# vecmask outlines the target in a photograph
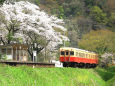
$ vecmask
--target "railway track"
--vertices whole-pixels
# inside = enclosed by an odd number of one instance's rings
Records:
[[[0,61],[0,64],[4,64],[12,66],[18,66],[25,65],[33,67],[55,67],[55,64],[51,63],[47,63],[35,62],[28,62],[30,61],[26,62],[14,61]]]

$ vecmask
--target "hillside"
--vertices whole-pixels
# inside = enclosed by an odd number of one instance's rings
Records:
[[[31,51],[36,50],[37,50],[37,54],[40,59],[38,60],[41,61],[47,61],[47,62],[54,57],[55,59],[59,57],[59,55],[57,51],[60,47],[64,46],[69,47],[75,47],[87,50],[96,52],[97,53],[101,56],[103,54],[109,53],[113,55],[115,54],[115,45],[114,47],[115,42],[114,38],[115,38],[115,8],[115,0],[1,0],[0,3],[0,35],[2,35],[1,43],[4,45],[15,43],[25,43],[29,46],[28,51],[30,56],[32,57],[33,52]],[[46,52],[45,56],[42,51]],[[36,49],[35,50],[35,45],[37,45]],[[41,57],[46,57],[47,58],[43,58]]]
[[[106,86],[107,83],[106,83],[109,79],[111,80],[107,82],[111,83],[113,78],[109,78],[113,76],[111,76],[107,79],[106,80],[103,78],[110,75],[103,76],[102,78],[99,73],[103,72],[103,74],[105,74],[104,70],[98,69],[97,70],[93,69],[88,69],[72,68],[33,68],[24,66],[16,67],[6,66],[0,65],[0,86]],[[115,85],[110,85],[113,86]],[[115,74],[114,75],[115,77]]]

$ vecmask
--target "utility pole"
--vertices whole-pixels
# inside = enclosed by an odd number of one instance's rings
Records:
[[[46,48],[47,44],[46,35],[45,37],[45,55],[44,62],[46,60],[47,56]]]
[[[64,41],[64,48],[65,46],[65,39]],[[65,30],[64,32],[64,37],[65,35]]]
[[[2,43],[2,35],[0,35],[0,46]]]

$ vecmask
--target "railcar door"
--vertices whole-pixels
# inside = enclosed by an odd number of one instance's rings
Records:
[[[65,53],[65,57],[64,57],[66,62],[69,62],[70,56],[69,50],[66,50]]]
[[[71,57],[71,60],[73,56],[74,58],[74,51],[70,51],[70,55],[69,60],[69,62]]]

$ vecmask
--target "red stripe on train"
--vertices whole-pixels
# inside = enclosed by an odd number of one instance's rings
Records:
[[[73,62],[82,63],[80,62],[85,63],[89,63],[94,64],[92,63],[97,64],[98,64],[98,59],[91,59],[78,57],[60,57],[60,62]]]

